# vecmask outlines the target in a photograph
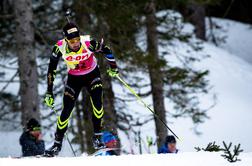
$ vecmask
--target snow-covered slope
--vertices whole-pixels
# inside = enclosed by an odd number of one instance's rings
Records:
[[[252,127],[252,105],[251,101],[252,97],[252,52],[251,45],[252,47],[252,32],[251,25],[246,24],[224,19],[218,19],[216,18],[213,20],[225,30],[222,35],[226,35],[226,43],[222,43],[220,47],[217,47],[211,44],[207,43],[204,44],[204,52],[212,57],[203,60],[201,63],[197,64],[197,67],[210,70],[209,81],[214,86],[212,92],[216,93],[217,97],[217,101],[216,105],[209,113],[210,119],[198,128],[204,133],[200,137],[193,135],[188,129],[191,123],[187,120],[183,119],[176,120],[171,126],[185,139],[179,144],[182,150],[191,151],[195,145],[206,146],[207,142],[217,141],[220,145],[222,141],[231,141],[236,144],[241,143],[242,147],[246,151],[252,151],[252,146],[251,142],[252,138],[252,132],[250,132]],[[202,104],[209,105],[210,101],[208,98],[202,98]],[[176,48],[177,53],[183,53],[184,49],[183,45]]]
[[[20,159],[4,158],[0,158],[0,166],[14,166],[19,165],[17,166],[40,165],[54,165],[67,166],[71,165],[78,166],[82,165],[93,166],[109,166],[113,165],[128,166],[137,166],[141,165],[148,166],[159,166],[163,165],[184,166],[248,166],[252,165],[252,153],[245,153],[240,156],[241,160],[235,163],[230,163],[226,160],[220,156],[222,154],[211,152],[213,153],[207,152],[209,153],[203,152],[196,152],[192,153],[183,153],[175,154],[155,155],[156,154],[149,155],[127,155],[117,156],[95,157],[80,157],[72,158],[68,157],[60,158],[62,157],[54,158],[28,158]]]
[[[252,45],[252,40],[251,42],[252,36],[252,25],[246,24],[239,22],[231,20],[215,18],[212,18],[213,22],[215,22],[218,26],[222,27],[214,30],[214,33],[217,34],[217,37],[221,37],[220,36],[225,38],[225,42],[224,43],[220,43],[220,47],[221,47],[230,52],[230,53],[240,57],[252,64],[252,49],[250,48]],[[206,19],[207,24],[208,23],[208,19]]]
[[[215,92],[217,96],[217,101],[216,105],[209,113],[210,119],[200,126],[199,130],[203,131],[203,134],[199,137],[189,132],[189,126],[191,126],[188,120],[182,119],[176,120],[174,124],[170,125],[185,139],[179,144],[182,150],[191,151],[196,146],[206,146],[208,142],[217,141],[220,145],[222,141],[230,141],[236,144],[241,143],[242,147],[246,151],[252,151],[252,143],[251,145],[252,135],[251,131],[252,125],[252,105],[251,101],[252,97],[252,65],[240,58],[231,54],[224,50],[216,47],[210,44],[204,44],[205,48],[204,51],[212,57],[202,61],[197,67],[206,68],[210,70],[209,80],[213,86],[212,92]],[[207,98],[202,98],[201,102],[204,105],[208,105],[212,101]]]

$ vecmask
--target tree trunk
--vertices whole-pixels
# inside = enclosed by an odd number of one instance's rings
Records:
[[[204,40],[206,40],[206,29],[205,18],[206,14],[205,7],[202,5],[194,3],[188,5],[189,15],[188,17],[190,22],[195,26],[195,33],[197,38]]]
[[[34,118],[39,119],[39,113],[38,90],[38,77],[37,70],[36,57],[34,49],[34,36],[33,17],[32,4],[32,0],[21,0],[23,1],[18,1],[14,3],[14,8],[16,20],[16,33],[15,35],[17,43],[17,50],[19,70],[20,86],[21,105],[22,117],[22,124],[24,125],[30,118]]]
[[[164,101],[163,80],[163,75],[160,67],[158,63],[159,62],[158,49],[158,44],[157,29],[155,13],[156,12],[154,0],[152,0],[152,1],[146,4],[145,8],[146,16],[147,38],[148,63],[148,68],[150,77],[151,85],[151,89],[153,97],[153,104],[155,113],[165,122],[166,122],[166,118]],[[167,131],[166,127],[162,124],[162,122],[155,117],[156,132],[157,138],[157,142],[158,146],[160,146],[164,140],[167,135]]]

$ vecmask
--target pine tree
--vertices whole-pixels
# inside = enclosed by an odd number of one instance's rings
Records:
[[[158,49],[157,25],[157,22],[155,14],[156,14],[155,0],[151,0],[151,1],[146,3],[145,9],[146,15],[147,40],[147,50],[148,66],[148,70],[151,82],[151,89],[153,97],[153,104],[154,110],[155,112],[162,121],[166,123],[166,117],[164,101],[163,78],[163,74],[160,65],[160,61]],[[163,125],[161,121],[155,117],[156,132],[157,138],[157,142],[158,146],[162,146],[161,145],[167,135],[167,128]]]

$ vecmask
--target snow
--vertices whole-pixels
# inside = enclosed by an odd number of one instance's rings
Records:
[[[39,165],[58,165],[62,166],[77,165],[99,165],[106,166],[110,165],[131,166],[138,165],[136,166],[143,165],[153,165],[155,162],[155,165],[164,165],[169,164],[167,165],[186,166],[203,166],[201,165],[208,166],[248,166],[252,164],[252,153],[245,153],[241,155],[241,161],[236,162],[234,163],[230,163],[222,157],[221,158],[221,153],[211,152],[196,152],[192,153],[186,152],[188,153],[170,154],[160,154],[132,155],[113,156],[89,157],[67,157],[45,158],[24,158],[20,159],[6,158],[0,158],[0,166],[6,166],[6,165],[10,166],[14,165],[23,166],[38,164]]]
[[[0,132],[1,143],[0,146],[0,156],[3,157],[7,157],[8,155],[15,156],[21,156],[21,146],[19,144],[19,137],[20,137],[22,133],[20,132],[14,131],[16,132],[2,132],[4,131]],[[4,140],[4,144],[3,142]]]
[[[215,28],[214,33],[221,34],[225,39],[225,43],[220,43],[220,47],[230,52],[230,53],[240,57],[251,64],[252,64],[252,49],[250,49],[251,45],[252,45],[251,41],[252,37],[252,25],[246,24],[239,22],[231,20],[215,18],[212,18],[213,22],[217,23],[221,28],[222,29],[216,29]]]

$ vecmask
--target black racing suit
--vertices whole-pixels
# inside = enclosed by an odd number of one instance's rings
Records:
[[[55,140],[62,141],[65,132],[66,132],[69,120],[74,106],[80,92],[83,87],[87,88],[87,89],[90,94],[91,98],[91,102],[93,109],[93,113],[92,120],[95,134],[101,132],[101,121],[104,113],[103,109],[102,98],[102,84],[100,76],[100,72],[97,64],[95,69],[89,73],[82,75],[72,75],[68,73],[67,83],[66,83],[64,92],[63,101],[63,109],[60,116],[57,121],[57,130],[55,134]],[[50,60],[47,77],[48,79],[48,87],[47,92],[52,94],[53,88],[53,83],[56,71],[57,65],[59,60],[62,56],[62,54],[59,50],[56,44],[53,49],[53,52],[50,58]],[[109,64],[110,68],[117,69],[117,66],[112,53],[111,49],[107,46],[100,43],[94,40],[90,40],[90,45],[88,49],[93,52],[99,51],[99,53],[103,53]]]

